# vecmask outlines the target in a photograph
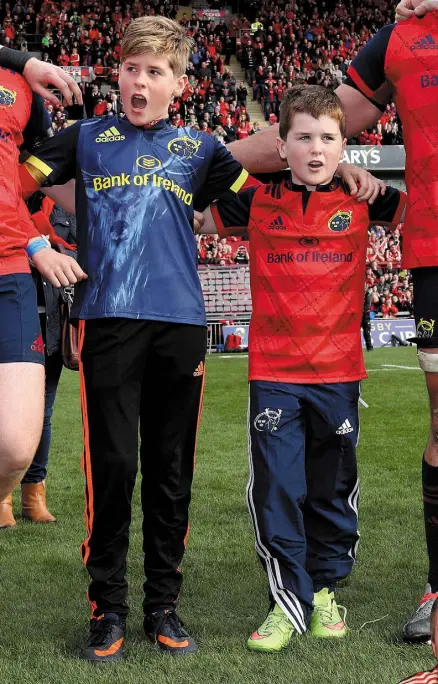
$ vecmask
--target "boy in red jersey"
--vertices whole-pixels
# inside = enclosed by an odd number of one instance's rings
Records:
[[[438,99],[438,0],[403,0],[397,7],[397,19],[411,20],[385,26],[362,48],[349,67],[346,80],[336,91],[345,108],[347,119],[347,137],[353,136],[377,123],[388,103],[394,101],[403,126],[403,134],[406,151],[406,181],[408,192],[408,203],[404,228],[402,267],[411,269],[413,275],[418,354],[420,366],[424,371],[430,406],[430,430],[422,461],[422,478],[424,517],[429,567],[426,587],[418,607],[403,628],[403,638],[410,642],[430,640],[430,614],[434,600],[438,597],[438,308],[438,233],[437,226],[438,204],[438,131],[436,114]],[[275,128],[259,133],[256,147],[251,139],[234,143],[229,147],[233,155],[250,173],[273,171],[280,168],[274,149]]]
[[[319,86],[297,86],[287,92],[281,106],[278,152],[291,168],[291,179],[280,185],[267,185],[245,190],[229,202],[219,202],[206,211],[204,230],[221,235],[249,233],[253,309],[249,342],[250,407],[249,412],[250,478],[247,491],[248,503],[255,530],[257,552],[268,574],[271,606],[267,618],[248,640],[249,649],[271,653],[286,647],[294,632],[301,634],[310,626],[313,636],[341,638],[347,633],[333,594],[334,586],[351,572],[358,542],[357,521],[358,489],[356,446],[359,432],[358,417],[359,383],[366,376],[360,338],[368,229],[370,222],[397,224],[401,220],[406,196],[391,188],[371,206],[354,201],[342,182],[334,175],[345,148],[345,116],[338,96]]]

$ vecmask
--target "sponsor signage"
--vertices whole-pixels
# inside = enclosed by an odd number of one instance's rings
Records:
[[[391,346],[391,336],[394,334],[403,341],[409,342],[410,338],[415,337],[416,331],[414,319],[406,319],[401,318],[397,319],[375,319],[371,321],[371,334],[372,342],[374,347]],[[362,340],[362,345],[365,346],[363,339]]]
[[[375,171],[404,171],[405,167],[405,151],[403,145],[388,145],[384,146],[347,146],[342,161]]]
[[[199,8],[196,12],[197,18],[207,19],[212,21],[215,20],[219,20],[229,15],[229,11],[224,9],[221,10],[217,9],[203,8]]]
[[[415,321],[412,319],[406,319],[400,318],[398,319],[375,319],[371,321],[371,334],[373,346],[377,348],[391,345],[391,336],[394,334],[403,341],[408,341],[414,337],[416,332],[415,327]],[[249,325],[222,326],[224,345],[228,336],[233,334],[241,338],[240,348],[245,350],[248,346],[248,337]],[[362,345],[365,346],[364,342],[362,337]]]

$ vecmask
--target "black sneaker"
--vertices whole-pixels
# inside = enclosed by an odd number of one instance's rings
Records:
[[[438,597],[438,593],[432,593],[430,585],[427,583],[424,595],[421,600],[419,606],[415,611],[413,615],[404,626],[402,634],[404,640],[410,642],[430,642],[431,636],[431,613],[433,604]]]
[[[195,653],[199,650],[194,640],[183,627],[183,623],[173,610],[163,610],[152,613],[146,614],[144,618],[144,629],[146,636],[164,652],[175,654]]]
[[[83,647],[81,657],[89,661],[96,662],[109,662],[122,660],[124,655],[125,627],[125,621],[118,615],[114,613],[106,613],[99,617],[90,619],[90,633]]]

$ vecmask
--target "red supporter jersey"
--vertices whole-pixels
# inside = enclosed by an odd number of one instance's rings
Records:
[[[424,672],[420,672],[398,683],[400,684],[438,684],[438,666],[432,670]]]
[[[24,250],[30,237],[26,232],[26,222],[30,221],[25,212],[20,211],[21,189],[18,167],[19,148],[23,142],[23,133],[30,116],[32,104],[32,92],[23,77],[3,67],[0,71],[0,275],[29,272],[28,258]]]
[[[423,19],[414,19],[383,27],[361,50],[348,70],[346,84],[354,87],[371,100],[382,102],[382,92],[386,102],[395,101],[403,126],[403,136],[406,153],[406,182],[408,194],[408,202],[405,223],[402,263],[405,268],[438,266],[438,129],[437,121],[438,101],[438,11],[427,14]],[[388,91],[387,82],[393,87],[393,92]]]
[[[212,205],[212,211],[220,237],[247,232],[249,236],[251,283],[253,309],[249,339],[249,379],[276,382],[303,383],[333,383],[353,381],[366,377],[361,346],[360,331],[364,298],[365,264],[369,224],[373,221],[398,223],[405,204],[405,194],[391,188],[371,206],[357,202],[351,198],[343,184],[336,178],[328,185],[320,186],[313,192],[289,182],[279,185],[260,186],[242,191],[232,200]]]

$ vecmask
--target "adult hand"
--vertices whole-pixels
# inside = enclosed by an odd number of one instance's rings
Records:
[[[63,254],[58,253],[54,249],[47,247],[36,252],[32,257],[32,262],[42,276],[46,277],[54,287],[59,287],[72,285],[88,277],[73,258]]]
[[[380,194],[384,195],[386,191],[386,186],[384,182],[376,178],[366,170],[347,163],[343,163],[338,166],[337,172],[348,186],[350,191],[351,196],[360,202],[366,201],[371,205]]]
[[[421,17],[431,11],[438,9],[438,0],[402,0],[396,7],[395,21],[397,22],[410,18],[414,16]]]
[[[194,211],[194,230],[195,234],[200,233],[205,221],[204,216],[201,212]]]
[[[23,75],[31,88],[45,99],[55,106],[62,104],[56,95],[46,87],[51,85],[60,90],[68,105],[73,104],[73,94],[77,104],[82,104],[82,93],[76,82],[62,68],[46,62],[41,61],[35,58],[29,59],[24,68]]]

